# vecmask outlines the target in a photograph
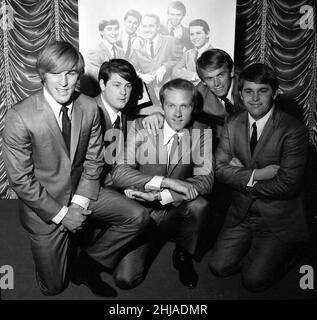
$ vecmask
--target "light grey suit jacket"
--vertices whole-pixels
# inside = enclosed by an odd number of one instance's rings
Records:
[[[97,200],[100,186],[99,179],[103,166],[103,148],[99,114],[97,106],[93,99],[83,95],[79,95],[74,100],[71,125],[71,138],[70,155],[68,152],[61,131],[54,114],[44,97],[43,91],[41,90],[8,110],[3,135],[3,154],[7,175],[11,186],[23,203],[23,209],[21,213],[21,219],[24,226],[32,233],[47,234],[57,226],[50,222],[63,206],[68,206],[70,200],[75,193],[91,199]]]

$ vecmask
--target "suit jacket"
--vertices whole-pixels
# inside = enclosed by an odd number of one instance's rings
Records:
[[[189,28],[185,27],[182,25],[181,24],[182,32],[182,37],[179,39],[175,38],[180,46],[181,47],[181,51],[183,51],[183,49],[187,50],[193,48],[193,45],[191,41],[190,42],[189,32]],[[160,30],[161,34],[166,35],[170,35],[168,31],[167,22],[166,24],[162,24]]]
[[[102,43],[101,41],[96,50],[89,50],[87,54],[86,61],[86,68],[87,74],[93,78],[93,79],[98,80],[99,69],[103,62],[108,61],[113,58],[113,54],[111,53],[103,42]],[[115,45],[117,56],[117,58],[124,58],[125,55],[123,49],[117,45]]]
[[[122,188],[136,187],[141,189],[155,176],[162,176],[180,179],[193,183],[200,195],[206,195],[211,193],[214,179],[214,171],[212,151],[212,134],[210,128],[200,123],[196,122],[189,128],[188,132],[183,135],[181,141],[183,141],[181,155],[176,163],[170,164],[167,171],[167,150],[163,143],[164,140],[162,128],[158,135],[150,135],[142,125],[142,119],[138,119],[132,123],[127,139],[126,146],[126,152],[120,154],[116,164],[112,171],[112,178],[115,186]],[[175,202],[182,200],[182,196],[175,192],[171,192],[173,198]]]
[[[196,64],[195,57],[196,53],[196,49],[195,48],[187,50],[183,53],[182,58],[176,65],[174,68],[173,73],[173,78],[182,78],[191,81],[196,85],[198,84],[200,80],[193,80],[196,74],[196,79],[197,77]],[[212,49],[212,48],[211,44],[206,50]]]
[[[307,157],[308,137],[306,127],[291,116],[276,108],[266,124],[255,149],[252,158],[250,152],[250,140],[247,110],[230,116],[222,132],[220,143],[216,151],[216,175],[221,182],[228,185],[233,189],[232,202],[228,212],[227,221],[228,225],[238,225],[249,212],[262,216],[268,227],[279,237],[285,241],[292,242],[305,240],[307,236],[307,230],[305,220],[305,212],[301,196],[301,189]],[[253,169],[264,167],[275,163],[281,167],[273,179],[258,182],[248,191],[247,184],[251,176]],[[234,167],[229,165],[230,160],[234,157],[238,158],[244,166],[243,168]]]
[[[103,103],[100,95],[94,98],[99,108],[100,114],[100,119],[101,125],[104,144],[105,148],[104,149],[104,153],[105,165],[101,177],[101,184],[108,186],[112,185],[112,181],[110,172],[115,159],[110,155],[110,151],[112,153],[114,146],[109,147],[112,141],[112,132],[110,132],[113,128],[110,117]],[[118,146],[121,143],[126,139],[127,131],[127,117],[123,112],[121,117],[122,127],[122,133],[123,137],[117,136],[115,137],[119,140],[115,140],[115,144]],[[108,134],[105,133],[108,132]]]
[[[73,106],[71,128],[71,145],[69,154],[59,126],[52,110],[46,101],[42,90],[12,107],[7,113],[5,127],[3,135],[3,156],[8,178],[12,187],[22,201],[21,219],[24,226],[32,233],[47,234],[57,227],[51,221],[65,204],[67,207],[74,193],[96,200],[98,196],[100,186],[99,179],[103,166],[103,148],[99,114],[97,106],[93,99],[80,94],[74,101]]]
[[[124,50],[125,54],[125,59],[129,60],[132,52],[134,50],[139,50],[143,46],[145,41],[144,38],[143,38],[137,34],[134,34],[131,38],[131,50],[129,56],[126,56],[127,52],[128,42],[128,37],[130,37],[126,34],[121,34],[121,39],[117,42],[118,46],[119,46]]]

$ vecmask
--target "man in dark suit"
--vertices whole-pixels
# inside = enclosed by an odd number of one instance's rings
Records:
[[[210,212],[208,203],[203,197],[211,192],[214,178],[213,169],[212,142],[211,129],[200,123],[193,121],[193,114],[195,107],[197,93],[193,84],[185,79],[175,79],[166,83],[160,90],[160,98],[165,114],[165,119],[163,127],[156,136],[149,134],[147,130],[142,127],[142,119],[136,120],[131,127],[127,139],[127,148],[126,153],[121,153],[112,173],[113,182],[115,186],[126,189],[125,193],[129,198],[142,201],[161,232],[174,235],[176,243],[176,248],[173,254],[174,267],[179,270],[179,278],[184,285],[191,288],[196,287],[198,276],[194,269],[192,260],[201,226]],[[123,288],[131,288],[140,283],[145,277],[145,261],[149,253],[150,243],[155,236],[153,232],[146,243],[139,246],[124,257],[115,271],[116,282]]]
[[[295,250],[299,244],[307,239],[307,232],[304,208],[301,196],[301,187],[303,179],[307,155],[308,139],[307,131],[304,125],[291,116],[280,110],[274,102],[277,95],[278,81],[272,69],[263,64],[257,63],[249,66],[241,74],[239,80],[239,91],[246,110],[233,115],[228,118],[222,133],[219,145],[216,151],[216,175],[221,182],[230,186],[233,190],[232,203],[229,209],[224,226],[212,250],[209,262],[210,269],[217,275],[227,276],[241,270],[243,285],[251,291],[261,291],[267,289],[284,274],[291,259],[296,254]]]
[[[82,55],[71,44],[64,42],[52,42],[43,49],[37,58],[37,68],[43,84],[43,89],[13,107],[7,112],[3,140],[3,156],[9,182],[23,204],[20,214],[22,223],[29,235],[35,265],[37,281],[42,293],[48,295],[57,295],[67,286],[69,270],[72,281],[76,284],[85,284],[97,295],[105,296],[114,295],[115,291],[100,279],[100,266],[113,269],[120,259],[126,246],[144,229],[148,222],[147,212],[140,206],[140,210],[127,211],[126,197],[113,190],[100,187],[99,179],[104,163],[104,152],[98,107],[93,99],[75,92],[76,84],[84,70],[84,61]],[[72,234],[81,231],[84,227],[86,219],[99,221],[111,225],[106,233],[92,246],[81,252],[74,262],[70,260],[70,251],[72,244]]]
[[[225,118],[227,115],[239,110],[241,107],[238,94],[233,62],[229,54],[223,50],[214,48],[206,51],[197,59],[196,67],[198,75],[201,81],[197,86],[198,89],[201,94],[203,101],[201,118],[210,120],[214,135],[214,145],[216,146],[222,130]]]
[[[174,1],[169,4],[167,12],[168,18],[165,24],[162,24],[160,29],[161,33],[165,35],[169,35],[175,38],[179,44],[179,48],[182,52],[186,50],[190,49],[194,46],[190,40],[189,33],[189,29],[181,24],[186,14],[186,8],[184,4],[180,1]]]

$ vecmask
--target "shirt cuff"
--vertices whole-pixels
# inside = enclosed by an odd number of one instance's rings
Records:
[[[71,202],[76,204],[80,206],[85,209],[87,209],[90,203],[90,199],[80,195],[75,194],[73,197]]]
[[[160,192],[161,198],[162,200],[159,202],[163,205],[170,204],[168,203],[174,202],[174,200],[169,190],[165,189],[164,190]]]
[[[144,187],[146,191],[160,191],[162,182],[164,177],[162,176],[155,176],[147,183],[146,183]]]
[[[67,213],[68,212],[68,208],[65,206],[63,206],[61,210],[58,213],[52,220],[53,223],[58,224],[61,222]]]
[[[256,183],[256,181],[254,181],[254,176],[255,170],[253,170],[249,181],[247,184],[247,187],[253,187]]]

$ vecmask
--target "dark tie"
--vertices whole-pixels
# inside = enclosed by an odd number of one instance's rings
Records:
[[[195,50],[195,55],[194,59],[195,63],[197,62],[198,54],[198,50]]]
[[[174,37],[175,33],[173,32],[175,32],[175,28],[172,26],[171,28],[170,35]]]
[[[70,149],[71,129],[71,122],[68,116],[67,111],[68,113],[68,108],[64,105],[63,104],[61,108],[62,116],[62,133],[65,143],[69,152]]]
[[[116,129],[120,129],[120,116],[118,115],[113,125],[113,128]]]
[[[128,41],[127,49],[125,54],[125,58],[128,59],[130,55],[131,49],[131,38],[133,37],[129,36]]]
[[[254,122],[252,126],[252,133],[250,141],[250,145],[251,155],[252,156],[257,143],[257,129],[256,122]]]
[[[220,97],[220,98],[224,103],[225,108],[227,113],[229,114],[233,113],[233,105],[227,97]]]
[[[154,45],[153,41],[150,41],[150,46],[151,58],[154,58]]]
[[[168,167],[169,169],[170,164],[174,164],[178,163],[176,161],[177,158],[178,161],[178,157],[175,159],[175,153],[178,153],[179,141],[179,137],[177,133],[175,133],[172,138],[173,140],[170,151],[169,156],[169,160]]]
[[[116,55],[116,48],[114,44],[112,47],[113,55],[114,60],[117,56]]]

